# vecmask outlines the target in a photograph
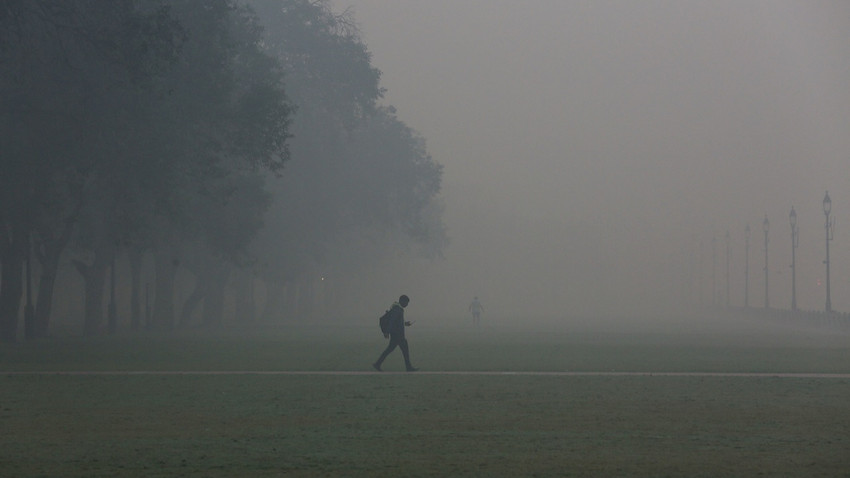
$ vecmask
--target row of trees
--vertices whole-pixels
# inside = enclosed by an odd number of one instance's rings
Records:
[[[35,303],[25,328],[29,337],[48,335],[54,291],[62,282],[60,263],[72,263],[85,285],[83,332],[92,335],[102,328],[105,282],[118,254],[125,254],[131,267],[131,325],[141,327],[141,268],[146,256],[155,263],[154,306],[148,327],[167,330],[175,326],[174,279],[179,268],[195,274],[195,290],[181,309],[184,319],[200,306],[205,323],[221,322],[223,289],[237,270],[260,275],[271,285],[295,281],[343,240],[352,245],[365,230],[392,230],[437,252],[445,240],[437,202],[442,168],[427,155],[423,139],[398,119],[392,107],[381,107],[380,75],[348,14],[336,15],[325,0],[259,0],[243,3],[232,0],[117,0],[29,1],[0,0],[0,341],[16,341],[29,263],[33,264]]]

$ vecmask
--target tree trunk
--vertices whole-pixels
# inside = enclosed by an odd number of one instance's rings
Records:
[[[114,254],[114,250],[107,251],[104,247],[96,251],[94,262],[92,265],[87,265],[80,261],[74,261],[74,264],[83,278],[85,286],[85,297],[84,336],[93,336],[98,334],[103,324],[103,306],[104,288],[107,269]]]
[[[20,309],[23,293],[23,269],[24,259],[28,242],[28,235],[19,223],[10,225],[0,236],[0,342],[12,343],[16,342]]]
[[[165,251],[157,251],[155,254],[155,290],[154,307],[151,328],[155,330],[170,330],[174,328],[174,284],[177,269],[179,265],[179,261],[170,249]]]
[[[103,323],[103,303],[104,289],[107,267],[103,266],[89,268],[85,276],[85,308],[84,331],[84,336],[91,336],[98,335]]]
[[[40,240],[36,244],[35,254],[41,267],[41,274],[39,280],[38,295],[36,300],[35,317],[35,337],[44,338],[48,336],[52,309],[52,304],[61,253],[65,248],[70,237],[70,225],[67,234],[63,233],[59,238],[54,239],[47,233],[39,233]]]
[[[207,293],[204,278],[199,275],[196,280],[194,290],[187,299],[182,308],[179,324],[179,327],[184,328],[190,325],[192,315],[201,301],[207,297]]]
[[[140,248],[134,247],[130,247],[128,252],[131,274],[131,330],[136,331],[140,330],[141,318],[141,276],[143,257],[143,252]]]
[[[34,244],[34,251],[41,267],[41,271],[34,315],[34,338],[46,338],[49,333],[49,325],[52,313],[52,306],[61,255],[69,242],[83,202],[79,201],[76,207],[63,222],[57,233],[49,227],[37,228]]]
[[[216,326],[221,325],[223,321],[223,316],[225,289],[229,276],[229,268],[225,265],[216,265],[211,268],[210,273],[206,275],[205,280],[206,282],[207,296],[204,302],[204,307],[203,316],[205,325]]]
[[[35,338],[46,338],[49,333],[49,326],[52,310],[52,301],[58,268],[58,260],[56,265],[52,265],[41,263],[42,267],[42,272],[39,279],[39,284],[34,317],[35,321]],[[49,271],[48,267],[53,267]]]
[[[17,339],[18,320],[23,292],[23,256],[13,251],[3,254],[2,267],[0,274],[0,317],[0,341],[7,343],[14,343]]]

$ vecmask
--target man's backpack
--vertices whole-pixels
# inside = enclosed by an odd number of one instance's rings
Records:
[[[387,310],[379,319],[379,324],[381,331],[386,338],[390,332],[390,310]]]

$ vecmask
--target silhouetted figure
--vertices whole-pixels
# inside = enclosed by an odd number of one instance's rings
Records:
[[[404,308],[409,304],[409,298],[405,295],[401,295],[398,302],[393,303],[390,310],[389,329],[390,342],[377,361],[371,365],[377,370],[381,372],[381,365],[388,355],[398,346],[401,350],[404,358],[406,369],[410,373],[419,369],[413,367],[410,360],[408,343],[405,337],[405,327],[412,325],[412,322],[406,322],[404,319]]]
[[[472,313],[473,321],[473,326],[478,326],[480,322],[480,316],[484,309],[477,296],[476,296],[470,304],[468,309]]]

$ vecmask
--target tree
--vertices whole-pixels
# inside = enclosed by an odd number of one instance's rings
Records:
[[[287,284],[290,292],[299,287],[309,292],[315,271],[328,267],[332,250],[347,252],[332,254],[336,257],[361,257],[367,262],[372,255],[365,253],[363,237],[377,238],[384,254],[389,243],[382,240],[391,229],[401,231],[407,240],[426,244],[435,256],[446,241],[437,201],[442,169],[427,153],[423,139],[396,117],[395,109],[377,106],[384,90],[380,87],[380,71],[371,64],[371,54],[361,40],[350,11],[335,15],[328,1],[288,0],[284,1],[254,0],[249,4],[257,10],[265,25],[268,50],[278,57],[287,70],[287,91],[299,108],[292,125],[294,134],[290,143],[293,159],[280,179],[270,184],[274,199],[263,230],[254,247],[260,272],[271,289]],[[347,267],[363,266],[363,262],[348,261]],[[274,291],[272,297],[284,296]]]
[[[35,230],[45,248],[41,256],[47,277],[39,298],[43,312],[50,310],[41,294],[51,294],[51,274],[55,275],[54,259],[73,217],[63,217],[62,213],[78,211],[86,185],[106,158],[104,154],[116,130],[101,117],[110,100],[117,97],[116,93],[129,85],[138,86],[160,67],[172,60],[177,34],[166,10],[159,3],[147,2],[144,9],[137,9],[135,1],[125,0],[104,3],[95,1],[59,2],[35,0],[28,2],[5,1],[0,6],[0,149],[0,167],[3,171],[0,181],[0,256],[4,275],[0,292],[0,340],[15,341],[20,294],[20,269],[30,234]],[[59,213],[51,207],[58,203],[71,204]],[[41,317],[39,330],[46,334],[46,317]]]
[[[168,329],[174,325],[173,298],[173,276],[183,245],[201,240],[214,254],[234,257],[249,241],[256,228],[245,227],[244,221],[260,215],[267,202],[255,177],[262,168],[277,173],[288,158],[289,118],[293,110],[283,90],[282,72],[278,63],[261,50],[261,31],[254,17],[246,10],[223,0],[204,3],[200,9],[196,1],[174,1],[176,16],[191,34],[187,40],[181,61],[166,79],[171,99],[158,105],[157,118],[170,118],[168,122],[158,122],[157,143],[165,147],[163,158],[154,168],[161,190],[154,194],[156,215],[160,220],[159,234],[153,241],[157,258],[157,283],[154,309],[155,327]],[[249,188],[257,188],[256,194],[244,193]]]
[[[0,126],[0,168],[0,256],[3,278],[0,294],[0,333],[4,340],[15,340],[21,292],[21,265],[31,231],[35,231],[36,256],[43,262],[39,294],[39,330],[46,334],[53,285],[60,255],[69,241],[74,245],[75,265],[87,282],[86,333],[98,331],[106,266],[122,247],[132,251],[136,273],[141,251],[152,248],[158,254],[157,323],[167,329],[171,323],[171,282],[182,244],[192,241],[206,241],[214,248],[238,247],[236,239],[222,240],[214,224],[220,224],[234,187],[263,169],[278,171],[287,157],[288,120],[292,110],[283,91],[281,68],[261,48],[260,28],[250,13],[226,0],[213,0],[201,3],[187,0],[137,1],[132,0],[56,2],[38,0],[0,3]],[[263,211],[263,200],[244,206]],[[239,232],[247,239],[252,230],[246,227]],[[134,298],[138,297],[138,281],[134,279]]]
[[[197,207],[200,217],[199,224],[203,226],[202,241],[197,241],[184,256],[183,265],[196,276],[195,288],[183,308],[180,317],[180,326],[189,326],[192,314],[200,302],[204,300],[204,325],[217,325],[222,321],[224,288],[233,267],[250,268],[252,262],[247,249],[262,226],[262,219],[269,203],[269,195],[263,187],[264,182],[261,176],[253,174],[231,177],[219,186],[226,189],[211,196],[220,199],[204,202]]]

